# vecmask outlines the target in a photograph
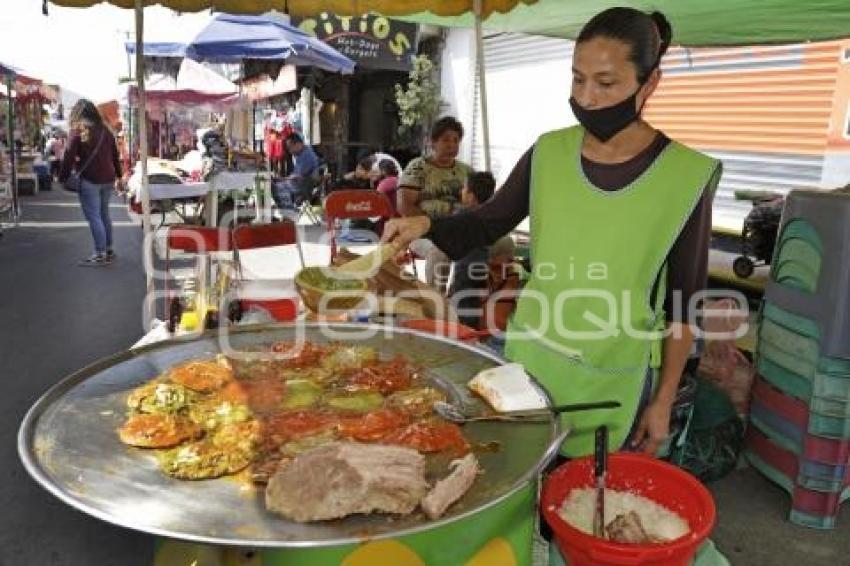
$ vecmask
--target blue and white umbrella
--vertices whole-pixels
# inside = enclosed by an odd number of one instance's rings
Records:
[[[184,57],[199,61],[218,62],[238,62],[248,59],[281,60],[296,66],[310,66],[332,72],[352,74],[356,63],[316,38],[272,16],[219,14],[188,43],[162,42],[144,43],[143,50],[145,56],[171,57]],[[135,43],[127,43],[127,52],[134,53],[136,48]]]

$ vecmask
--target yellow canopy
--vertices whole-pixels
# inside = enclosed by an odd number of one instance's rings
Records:
[[[321,12],[328,12],[339,14],[357,15],[367,12],[375,12],[388,16],[408,15],[419,11],[428,12],[441,16],[447,16],[458,15],[473,11],[474,0],[320,0],[289,0],[287,4],[288,12],[292,15],[314,15]],[[538,0],[481,0],[481,17],[485,19],[493,12],[505,13],[510,11],[518,4],[534,4]]]
[[[329,12],[342,15],[357,15],[369,12],[374,12],[389,16],[429,12],[439,16],[454,16],[473,11],[474,0],[229,0],[143,0],[143,6],[161,5],[181,12],[194,12],[211,8],[230,13],[261,13],[271,10],[276,10],[296,16],[313,15],[323,12]],[[533,4],[538,0],[482,0],[481,18],[487,18],[492,12],[506,13],[520,3]],[[86,7],[101,3],[104,0],[51,0],[52,4],[69,7]],[[110,4],[124,8],[133,8],[136,0],[106,0]]]
[[[143,7],[161,5],[182,12],[196,12],[211,8],[215,8],[220,11],[232,13],[261,13],[271,10],[285,11],[286,0],[142,0]],[[51,4],[68,7],[80,8],[93,6],[104,2],[118,7],[131,9],[136,7],[136,0],[50,0]]]

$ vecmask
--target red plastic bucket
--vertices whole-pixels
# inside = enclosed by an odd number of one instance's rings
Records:
[[[694,556],[698,547],[709,535],[715,523],[716,511],[712,496],[697,479],[675,466],[642,454],[616,453],[609,456],[608,488],[636,493],[654,501],[677,513],[689,523],[691,533],[671,542],[659,544],[625,544],[612,542],[586,534],[574,528],[561,518],[557,512],[572,489],[595,487],[592,456],[564,463],[550,474],[544,483],[541,505],[544,517],[553,530],[560,550],[570,566],[650,565],[657,566],[687,566]]]

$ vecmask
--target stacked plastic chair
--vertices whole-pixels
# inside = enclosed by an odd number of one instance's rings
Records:
[[[793,191],[787,200],[759,321],[757,356],[758,375],[754,388],[745,454],[752,465],[788,491],[792,498],[791,522],[815,528],[833,528],[841,502],[850,496],[850,268],[850,197],[834,193]]]

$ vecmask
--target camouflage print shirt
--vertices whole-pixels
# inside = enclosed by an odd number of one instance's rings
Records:
[[[468,176],[472,171],[470,166],[456,159],[451,167],[439,167],[431,161],[420,157],[413,160],[406,167],[399,182],[399,188],[419,190],[419,206],[429,217],[434,219],[449,216],[458,210],[461,205],[461,190]]]

